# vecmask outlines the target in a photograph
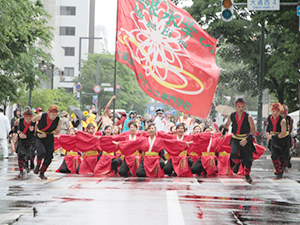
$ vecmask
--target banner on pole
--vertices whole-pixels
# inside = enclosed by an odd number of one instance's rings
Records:
[[[179,111],[204,118],[208,116],[219,76],[219,69],[216,64],[215,59],[216,40],[209,36],[189,14],[184,10],[179,8],[169,0],[119,0],[118,5],[117,38],[116,59],[130,67],[135,73],[138,82],[143,91],[153,98],[159,101],[172,106]]]

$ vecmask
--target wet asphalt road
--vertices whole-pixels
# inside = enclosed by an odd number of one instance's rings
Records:
[[[285,174],[282,180],[273,180],[273,168],[269,155],[263,155],[261,159],[254,162],[252,171],[253,185],[246,183],[241,176],[220,176],[204,178],[175,178],[149,179],[110,177],[96,177],[84,175],[70,175],[55,173],[64,158],[56,155],[47,172],[48,180],[42,180],[31,172],[25,180],[16,180],[15,178],[18,173],[17,158],[15,154],[11,159],[0,159],[0,224],[26,224],[30,225],[39,224],[63,225],[83,224],[87,225],[92,224],[166,224],[170,225],[181,224],[277,224],[300,224],[300,158],[292,158],[293,166],[289,173]]]

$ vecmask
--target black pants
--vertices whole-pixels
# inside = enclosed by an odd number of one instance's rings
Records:
[[[52,135],[47,135],[47,137],[46,138],[42,138],[36,137],[37,156],[38,159],[40,160],[44,159],[44,164],[47,168],[51,163],[53,158],[54,148],[54,136]]]
[[[125,157],[120,167],[119,172],[120,176],[125,177],[127,177],[128,176],[129,168],[125,160]]]
[[[164,168],[164,173],[168,175],[169,176],[171,176],[173,171],[174,171],[173,167],[172,160],[168,160],[168,161],[164,167],[163,170]],[[193,160],[188,157],[187,156],[188,161],[188,165],[191,167],[193,164]]]
[[[271,156],[272,160],[275,160],[279,158],[281,161],[285,161],[286,159],[287,154],[288,156],[287,150],[287,146],[289,146],[289,141],[288,136],[284,138],[278,138],[278,136],[273,136],[271,140],[270,139],[270,144]]]
[[[291,143],[291,136],[290,134],[286,137],[285,144],[285,148],[283,156],[280,160],[284,163],[285,161],[285,164],[284,165],[290,168],[291,166],[290,160],[291,158],[290,149],[292,144]]]
[[[201,174],[204,170],[204,169],[201,162],[201,158],[197,160],[191,167],[191,171],[193,174],[197,174],[199,177]]]
[[[248,141],[246,145],[244,147],[239,144],[240,140],[232,138],[230,143],[231,147],[231,151],[230,158],[233,162],[238,159],[242,161],[245,166],[245,168],[250,169],[252,165],[253,159],[253,151],[255,151],[255,148],[252,141]]]
[[[142,160],[142,161],[138,169],[137,168],[136,176],[141,177],[146,177],[146,173],[144,167],[144,160]],[[159,161],[161,169],[163,169],[165,165],[162,159],[159,159]]]
[[[35,140],[33,136],[32,138],[28,138],[24,139],[18,138],[18,144],[19,142],[17,149],[18,159],[21,160],[29,160],[32,152],[34,152],[36,147],[35,142]]]
[[[112,168],[117,174],[118,170],[118,167],[122,164],[122,160],[120,157],[117,159],[112,159],[111,166],[112,164]]]

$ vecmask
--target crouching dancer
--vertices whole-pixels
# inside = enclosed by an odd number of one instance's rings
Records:
[[[34,170],[34,173],[37,174],[39,173],[39,177],[42,179],[48,179],[44,174],[52,161],[54,150],[54,135],[58,135],[60,133],[61,123],[59,115],[58,117],[59,110],[58,105],[50,105],[48,112],[43,113],[36,116],[31,120],[34,122],[38,121],[37,130],[36,140],[37,154],[37,164]],[[41,166],[42,160],[44,160],[42,167]]]
[[[253,119],[249,114],[245,112],[246,105],[244,99],[238,98],[235,104],[236,108],[236,112],[232,113],[225,124],[223,129],[221,138],[223,138],[227,131],[230,124],[232,123],[232,137],[230,142],[231,148],[230,161],[231,159],[231,167],[234,168],[234,166],[239,165],[241,160],[244,166],[245,178],[248,183],[252,183],[252,179],[250,176],[251,169],[253,158],[253,152],[255,152],[255,148],[253,144],[253,136],[255,133],[255,127]]]

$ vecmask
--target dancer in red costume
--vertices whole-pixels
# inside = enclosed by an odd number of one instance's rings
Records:
[[[37,150],[37,164],[34,170],[34,173],[37,174],[39,173],[39,177],[42,179],[48,179],[44,174],[52,161],[54,150],[54,135],[58,135],[60,133],[61,123],[60,119],[58,115],[59,109],[57,105],[51,105],[49,108],[47,113],[43,113],[35,116],[32,120],[33,123],[38,121],[37,130],[36,142]],[[40,168],[43,159],[44,161],[42,167]]]
[[[66,154],[64,158],[63,162],[59,169],[55,172],[66,173],[76,173],[76,169],[77,169],[81,162],[81,157],[78,153],[78,150],[76,146],[76,142],[77,138],[76,137],[75,128],[70,128],[69,133],[70,131],[70,135],[60,135],[60,137],[56,139],[55,140],[55,146],[57,141],[60,145],[62,147],[66,150]]]
[[[139,148],[145,155],[140,165],[137,170],[136,175],[139,177],[163,177],[164,175],[163,169],[164,165],[164,162],[159,155],[163,150],[162,139],[156,136],[156,126],[153,122],[148,125],[148,133],[147,137],[142,137],[135,140],[131,140],[122,142],[118,142],[119,146],[121,150],[125,155],[129,155],[133,153]]]
[[[186,176],[191,176],[192,174],[190,170],[191,165],[192,167],[193,161],[191,158],[187,157],[187,148],[185,145],[185,150],[180,152],[179,153],[177,147],[178,146],[171,142],[173,142],[173,140],[178,140],[187,142],[194,141],[195,143],[200,142],[202,141],[201,136],[202,136],[201,132],[200,134],[190,135],[186,135],[183,133],[187,130],[185,130],[185,124],[181,123],[176,126],[177,135],[176,136],[174,135],[166,134],[163,132],[158,132],[158,136],[163,138],[166,139],[171,139],[169,140],[164,140],[164,145],[165,149],[170,156],[170,157],[164,168],[164,173],[170,176],[171,176],[174,170],[175,174],[174,175],[180,176],[184,174]]]
[[[216,161],[216,146],[217,146],[220,135],[213,135],[211,132],[210,128],[206,129],[205,129],[204,133],[200,134],[202,135],[202,140],[199,144],[193,143],[188,151],[190,156],[194,161],[194,163],[191,168],[192,173],[198,175],[199,177],[203,171],[205,175],[206,175],[210,176],[215,174],[217,169],[215,159]]]
[[[125,177],[127,177],[129,172],[130,172],[132,176],[136,176],[136,172],[138,167],[140,166],[141,160],[141,156],[139,152],[140,149],[135,149],[135,151],[131,153],[125,152],[127,151],[122,151],[123,155],[125,156],[120,168],[119,171],[120,176]],[[134,120],[133,120],[128,123],[129,131],[129,136],[127,131],[121,135],[115,137],[113,143],[117,145],[117,149],[119,144],[118,141],[136,140],[139,137],[135,134],[137,133],[138,126]]]
[[[87,125],[87,133],[79,131],[77,132],[76,139],[76,148],[81,152],[83,152],[83,156],[82,154],[83,159],[77,170],[79,174],[93,174],[94,172],[95,167],[97,163],[100,149],[99,142],[99,136],[95,136],[95,129],[94,125],[91,123]]]
[[[229,117],[223,129],[222,134],[222,139],[228,130],[229,125],[232,123],[232,132],[233,134],[231,140],[231,153],[230,158],[232,162],[232,167],[239,164],[241,160],[244,166],[245,174],[245,178],[248,183],[252,183],[252,179],[250,176],[251,169],[253,158],[253,152],[255,152],[255,148],[253,144],[253,137],[256,131],[253,119],[249,114],[245,112],[246,103],[245,103],[244,99],[240,98],[235,102],[236,108],[236,112],[232,113]]]
[[[102,175],[109,174],[113,172],[116,174],[118,173],[118,167],[121,165],[122,161],[115,153],[118,149],[117,149],[115,144],[112,143],[112,138],[111,140],[112,134],[112,127],[111,125],[107,125],[104,129],[103,133],[104,133],[102,137],[101,135],[100,142],[101,154],[100,158],[97,163],[94,170],[94,175]]]

